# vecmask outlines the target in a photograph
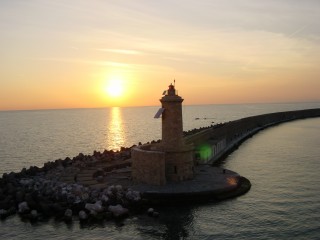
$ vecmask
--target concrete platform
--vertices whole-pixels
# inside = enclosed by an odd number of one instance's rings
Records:
[[[169,182],[163,186],[159,186],[143,184],[134,184],[131,178],[131,168],[127,162],[119,164],[118,162],[108,163],[105,173],[105,176],[102,182],[97,182],[97,180],[93,178],[93,173],[102,167],[97,166],[87,169],[83,169],[76,173],[65,174],[62,179],[66,182],[74,183],[74,174],[77,174],[77,182],[83,185],[101,189],[113,185],[122,185],[123,187],[138,191],[141,193],[143,199],[154,204],[197,201],[220,200],[241,195],[249,191],[251,184],[249,180],[241,176],[237,173],[229,170],[211,166],[212,165],[199,165],[195,167],[195,172],[194,179],[181,182]]]
[[[251,184],[249,180],[232,171],[206,165],[204,165],[195,167],[195,175],[194,179],[186,181],[174,183],[174,181],[163,186],[152,186],[143,184],[133,185],[130,188],[141,192],[143,198],[153,203],[183,202],[209,200],[221,200],[241,195],[249,191]]]

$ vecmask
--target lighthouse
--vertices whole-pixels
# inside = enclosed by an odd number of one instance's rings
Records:
[[[160,100],[162,107],[163,111],[162,116],[162,145],[165,150],[169,150],[179,149],[183,144],[183,130],[182,107],[182,103],[184,99],[178,96],[174,85],[170,84],[168,89],[165,95]]]
[[[164,92],[164,96],[160,100],[162,106],[156,114],[154,118],[162,118],[162,139],[160,143],[148,144],[138,146],[132,149],[132,178],[135,183],[141,183],[153,185],[164,185],[169,182],[177,182],[192,179],[194,175],[194,162],[193,158],[194,152],[194,145],[186,144],[183,137],[182,103],[184,99],[178,95],[174,85],[170,84],[167,91]]]

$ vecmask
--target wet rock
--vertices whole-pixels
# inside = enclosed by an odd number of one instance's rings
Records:
[[[40,211],[46,216],[51,216],[53,214],[54,210],[52,210],[51,205],[47,203],[43,202],[39,202],[39,209],[38,207],[39,211]]]
[[[109,201],[109,199],[107,195],[103,194],[101,197],[101,201],[104,203],[108,203]]]
[[[98,176],[97,178],[96,176],[96,181],[100,183],[104,182],[104,177],[102,176]]]
[[[67,209],[64,214],[64,220],[68,222],[71,221],[72,221],[72,217],[73,213],[71,209]]]
[[[83,167],[87,167],[97,162],[128,159],[131,153],[130,148],[121,147],[121,151],[108,151],[106,149],[103,153],[95,151],[92,156],[88,156],[81,153],[76,157],[72,159],[68,158],[64,160],[58,159],[53,162],[46,162],[42,168],[32,166],[28,169],[22,169],[20,173],[15,173],[3,174],[3,178],[0,178],[0,212],[2,217],[12,214],[18,211],[21,217],[31,219],[29,220],[45,217],[50,217],[54,216],[66,220],[72,220],[72,213],[78,213],[80,219],[85,219],[89,217],[90,212],[90,219],[120,218],[126,216],[129,212],[128,208],[139,206],[141,201],[140,193],[135,191],[125,189],[120,185],[112,186],[102,190],[88,188],[78,184],[69,184],[58,182],[61,177],[70,170],[72,177],[80,167],[75,167],[76,163]],[[103,182],[105,174],[104,169],[100,169],[94,173],[97,180]]]
[[[88,218],[88,216],[86,212],[82,210],[81,210],[78,215],[79,215],[79,220],[82,221],[86,221]]]
[[[28,213],[30,210],[29,206],[28,206],[27,202],[21,202],[18,206],[18,212],[22,214]]]
[[[24,178],[20,180],[19,183],[24,187],[28,188],[32,186],[33,186],[34,182],[34,180],[32,179],[26,178]]]
[[[137,191],[133,191],[129,189],[126,194],[126,199],[129,199],[127,200],[137,202],[141,200],[141,197],[139,192]]]
[[[5,195],[3,190],[4,189],[0,188],[0,201],[4,199],[5,199]]]
[[[149,216],[152,216],[154,212],[154,209],[153,208],[149,208],[147,211]]]
[[[40,170],[39,167],[35,166],[31,166],[27,171],[26,169],[26,174],[31,176],[35,176],[39,171]]]
[[[89,214],[96,215],[98,214],[96,213],[100,213],[104,211],[104,209],[102,205],[101,201],[97,201],[96,203],[92,204],[88,203],[85,205],[85,209],[86,209],[91,213]]]
[[[22,190],[18,191],[17,191],[15,195],[16,202],[19,203],[24,201],[25,196],[25,192]]]
[[[10,199],[6,198],[4,200],[0,201],[0,209],[5,209],[6,210],[10,208],[11,204],[10,203]]]
[[[118,204],[114,206],[110,206],[108,207],[108,211],[112,213],[115,218],[122,218],[127,216],[129,212],[127,208],[123,208],[120,204]]]
[[[25,196],[25,201],[30,208],[34,209],[38,207],[38,205],[34,199],[33,198],[33,194],[31,193],[26,193]]]
[[[49,208],[50,206],[51,214],[59,217],[60,216],[64,215],[64,214],[67,209],[69,205],[68,206],[67,202],[55,202],[51,204],[48,204]]]
[[[0,219],[5,219],[8,215],[8,210],[2,209],[0,209]]]
[[[159,212],[154,211],[152,215],[152,217],[157,218],[159,217]]]
[[[16,189],[15,185],[11,182],[10,181],[7,185],[7,193],[11,195],[15,194],[16,193]]]
[[[37,210],[32,210],[30,214],[30,219],[33,220],[37,220],[38,218],[38,214]]]

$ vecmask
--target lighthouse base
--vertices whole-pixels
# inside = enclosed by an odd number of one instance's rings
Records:
[[[133,148],[131,153],[132,159],[132,178],[135,183],[141,183],[153,185],[164,185],[168,182],[176,182],[193,179],[194,175],[194,159],[193,157],[194,153],[192,145],[185,145],[181,148],[177,149],[173,149],[165,151],[160,145],[154,144],[147,144],[149,145],[144,145]]]

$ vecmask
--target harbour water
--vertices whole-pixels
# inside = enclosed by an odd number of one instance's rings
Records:
[[[295,121],[279,125],[260,132],[245,142],[223,162],[222,166],[235,171],[249,179],[253,188],[245,195],[228,201],[176,206],[157,207],[161,216],[157,219],[152,219],[146,216],[136,216],[126,219],[123,226],[110,222],[90,226],[82,227],[76,222],[70,225],[53,221],[32,225],[28,222],[23,222],[17,217],[12,217],[0,222],[0,236],[4,239],[174,239],[320,239],[320,180],[319,176],[320,158],[320,118]],[[121,146],[128,146],[161,138],[161,120],[152,119],[158,107],[140,107],[134,108],[87,109],[34,111],[22,111],[0,112],[0,172],[20,171],[24,167],[32,165],[42,166],[44,162],[62,158],[75,156],[80,152],[88,154],[96,150],[117,149]],[[320,107],[320,103],[301,103],[297,104],[261,104],[184,106],[184,129],[187,130],[249,116],[272,112],[285,111]]]

